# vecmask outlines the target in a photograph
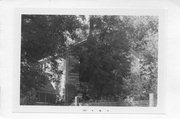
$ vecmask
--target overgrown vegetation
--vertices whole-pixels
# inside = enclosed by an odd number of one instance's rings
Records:
[[[53,72],[60,76],[63,72],[58,70],[58,62],[55,60],[59,58],[64,58],[68,55],[67,53],[72,45],[85,41],[83,44],[76,47],[71,48],[71,54],[80,61],[80,65],[78,67],[81,82],[88,82],[88,93],[92,99],[100,99],[103,97],[109,97],[113,98],[131,96],[137,99],[148,99],[148,94],[152,92],[157,96],[157,92],[158,50],[158,18],[153,16],[97,16],[95,15],[87,17],[82,15],[81,16],[69,15],[22,15],[21,53],[21,97],[28,97],[30,92],[37,90],[46,85],[47,76],[43,74],[38,61],[45,58],[50,57]],[[57,81],[59,80],[51,78],[51,80]],[[34,104],[31,99],[30,104]],[[132,71],[133,67],[136,72]],[[131,63],[135,61],[135,65]],[[135,59],[131,57],[134,55]]]

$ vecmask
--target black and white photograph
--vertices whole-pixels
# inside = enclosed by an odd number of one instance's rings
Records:
[[[159,16],[141,15],[85,15],[37,14],[21,14],[21,35],[20,82],[20,105],[31,105],[62,106],[92,106],[145,107],[156,107],[158,104],[158,46],[159,32]]]
[[[59,118],[66,119],[122,119],[180,119],[180,100],[180,87],[179,62],[180,56],[177,52],[180,51],[180,28],[179,24],[180,18],[180,0],[153,0],[149,1],[141,0],[57,0],[51,0],[35,1],[31,0],[21,1],[23,0],[10,1],[0,0],[0,98],[0,119],[32,119],[30,118],[39,119]]]

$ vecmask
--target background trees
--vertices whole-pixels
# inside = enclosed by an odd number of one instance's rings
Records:
[[[80,46],[80,48],[78,47],[74,50],[75,54],[79,57],[80,63],[80,81],[84,82],[88,82],[89,84],[90,91],[89,92],[91,96],[92,97],[96,99],[109,96],[114,97],[119,94],[124,93],[124,91],[122,87],[123,83],[122,79],[129,75],[130,71],[130,67],[129,50],[130,46],[129,45],[129,40],[128,40],[126,35],[125,26],[119,17],[120,16],[90,16],[90,30],[89,35],[87,39],[87,42]]]
[[[67,51],[71,48],[71,54],[80,61],[80,65],[75,69],[79,70],[81,82],[88,82],[89,88],[89,93],[93,99],[97,99],[108,96],[115,97],[118,95],[124,96],[131,95],[135,96],[140,95],[145,95],[146,99],[148,93],[152,92],[156,94],[157,90],[157,74],[158,66],[157,68],[158,56],[158,18],[153,16],[102,16],[92,15],[88,17],[86,16],[64,15],[22,15],[21,57],[21,94],[24,96],[28,95],[28,91],[36,90],[45,84],[45,79],[47,78],[42,72],[39,66],[39,60],[49,57],[51,62],[51,67],[54,73],[60,76],[62,72],[58,70],[58,65],[57,58],[63,58],[67,55]],[[132,63],[135,59],[132,59],[132,50],[138,55],[137,69],[138,69],[136,73],[132,71]],[[79,43],[83,45],[77,45]],[[77,47],[72,47],[76,45]]]
[[[142,16],[140,17],[124,17],[124,19],[128,28],[127,32],[128,36],[128,39],[130,39],[132,49],[137,52],[140,58],[138,67],[140,68],[139,73],[131,73],[133,74],[129,80],[125,80],[127,81],[128,90],[129,88],[132,96],[133,95],[139,97],[141,96],[147,99],[149,93],[153,93],[157,96],[157,89],[158,69],[158,17],[154,16]]]
[[[90,16],[89,36],[86,43],[84,44],[82,49],[74,50],[78,55],[80,59],[80,80],[82,81],[89,82],[93,93],[93,95],[103,96],[112,95],[110,96],[120,95],[120,94],[125,96],[130,95],[136,97],[141,97],[148,98],[148,94],[153,92],[155,95],[157,92],[157,74],[158,44],[158,18],[154,16]],[[131,58],[133,54],[137,58]],[[136,72],[131,71],[135,67]],[[134,61],[137,64],[133,64]]]
[[[46,76],[42,74],[41,68],[39,66],[39,60],[44,58],[51,57],[52,67],[54,71],[54,73],[60,73],[62,72],[58,72],[56,58],[61,57],[61,58],[65,57],[68,46],[72,40],[77,39],[78,39],[78,36],[76,32],[77,29],[82,28],[81,23],[84,20],[81,20],[82,16],[78,16],[70,15],[67,16],[63,15],[22,15],[21,42],[21,96],[27,96],[29,91],[42,87],[46,82],[45,83]]]

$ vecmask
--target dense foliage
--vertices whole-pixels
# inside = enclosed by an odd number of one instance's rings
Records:
[[[127,88],[129,91],[130,95],[138,98],[147,99],[149,94],[150,93],[154,93],[157,97],[157,93],[158,65],[158,17],[154,16],[143,16],[139,17],[126,17],[123,19],[125,20],[128,28],[127,33],[131,43],[131,48],[138,53],[139,57],[139,61],[138,65],[139,69],[139,72],[133,73],[135,72],[132,72],[130,78],[125,81],[127,84],[126,83]]]
[[[100,98],[109,96],[114,97],[123,93],[124,93],[124,91],[122,87],[123,83],[122,79],[127,77],[130,73],[130,65],[129,50],[130,46],[129,45],[129,41],[127,38],[125,30],[125,26],[118,16],[91,16],[90,19],[90,32],[89,37],[88,37],[86,42],[76,47],[75,51],[74,49],[75,54],[79,56],[80,64],[80,81],[83,82],[88,82],[89,84],[90,91],[89,92],[91,96],[91,97],[99,99]]]
[[[124,97],[130,95],[134,97],[141,97],[142,95],[147,98],[148,93],[152,92],[156,94],[157,93],[158,49],[158,18],[150,16],[99,16],[93,15],[88,18],[84,16],[66,15],[22,15],[21,54],[21,97],[29,97],[30,93],[44,86],[48,77],[44,75],[39,65],[40,65],[39,61],[48,57],[51,62],[51,71],[59,77],[63,72],[58,70],[58,64],[57,59],[68,57],[69,53],[74,56],[73,57],[78,59],[80,63],[74,69],[78,70],[80,77],[79,81],[88,83],[88,93],[91,98],[98,99],[102,97],[113,97],[122,96]],[[137,60],[138,67],[132,65],[133,60]],[[131,58],[134,51],[136,59]],[[135,67],[136,72],[132,72],[132,67]],[[52,78],[50,80],[59,81]],[[32,104],[34,99],[29,102]]]
[[[78,36],[76,35],[76,31],[78,28],[82,28],[80,20],[78,20],[78,16],[69,15],[71,16],[61,15],[22,15],[22,27],[21,32],[22,30],[21,39],[21,96],[27,96],[29,92],[33,91],[32,90],[40,88],[45,85],[45,81],[48,77],[45,76],[39,66],[39,60],[49,57],[51,57],[51,62],[54,73],[62,73],[57,70],[57,63],[55,59],[59,57],[65,57],[68,45],[68,38],[74,39],[78,39]],[[80,15],[79,19],[82,18]]]

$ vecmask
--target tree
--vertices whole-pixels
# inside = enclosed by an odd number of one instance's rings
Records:
[[[90,31],[89,36],[86,42],[82,45],[81,45],[74,50],[74,55],[78,56],[80,61],[80,81],[83,82],[87,82],[89,83],[90,93],[92,98],[98,99],[104,96],[106,96],[106,97],[111,95],[113,97],[121,93],[123,93],[122,86],[123,84],[122,79],[129,75],[130,71],[130,61],[128,57],[129,55],[129,42],[126,36],[126,31],[122,28],[126,27],[124,25],[118,16],[90,16]]]
[[[142,16],[136,17],[130,16],[132,17],[124,17],[124,21],[126,22],[128,39],[132,40],[131,41],[131,48],[141,56],[139,64],[140,66],[140,70],[138,74],[135,74],[134,72],[133,76],[132,74],[129,80],[126,80],[127,86],[129,89],[129,90],[133,96],[144,95],[145,98],[148,98],[148,94],[153,92],[156,96],[157,92],[157,88],[158,64],[158,17],[154,16]]]
[[[49,77],[44,76],[41,69],[39,66],[39,60],[44,58],[51,57],[52,67],[53,71],[59,75],[61,75],[61,72],[57,70],[58,66],[56,60],[59,56],[60,57],[62,58],[66,56],[66,52],[68,48],[69,44],[67,44],[71,42],[74,40],[79,38],[76,31],[81,28],[82,28],[82,21],[83,16],[67,15],[22,15],[21,42],[21,95],[25,96],[29,93],[27,92],[35,89],[36,90],[40,88],[44,85],[45,85],[45,81],[43,81]]]

